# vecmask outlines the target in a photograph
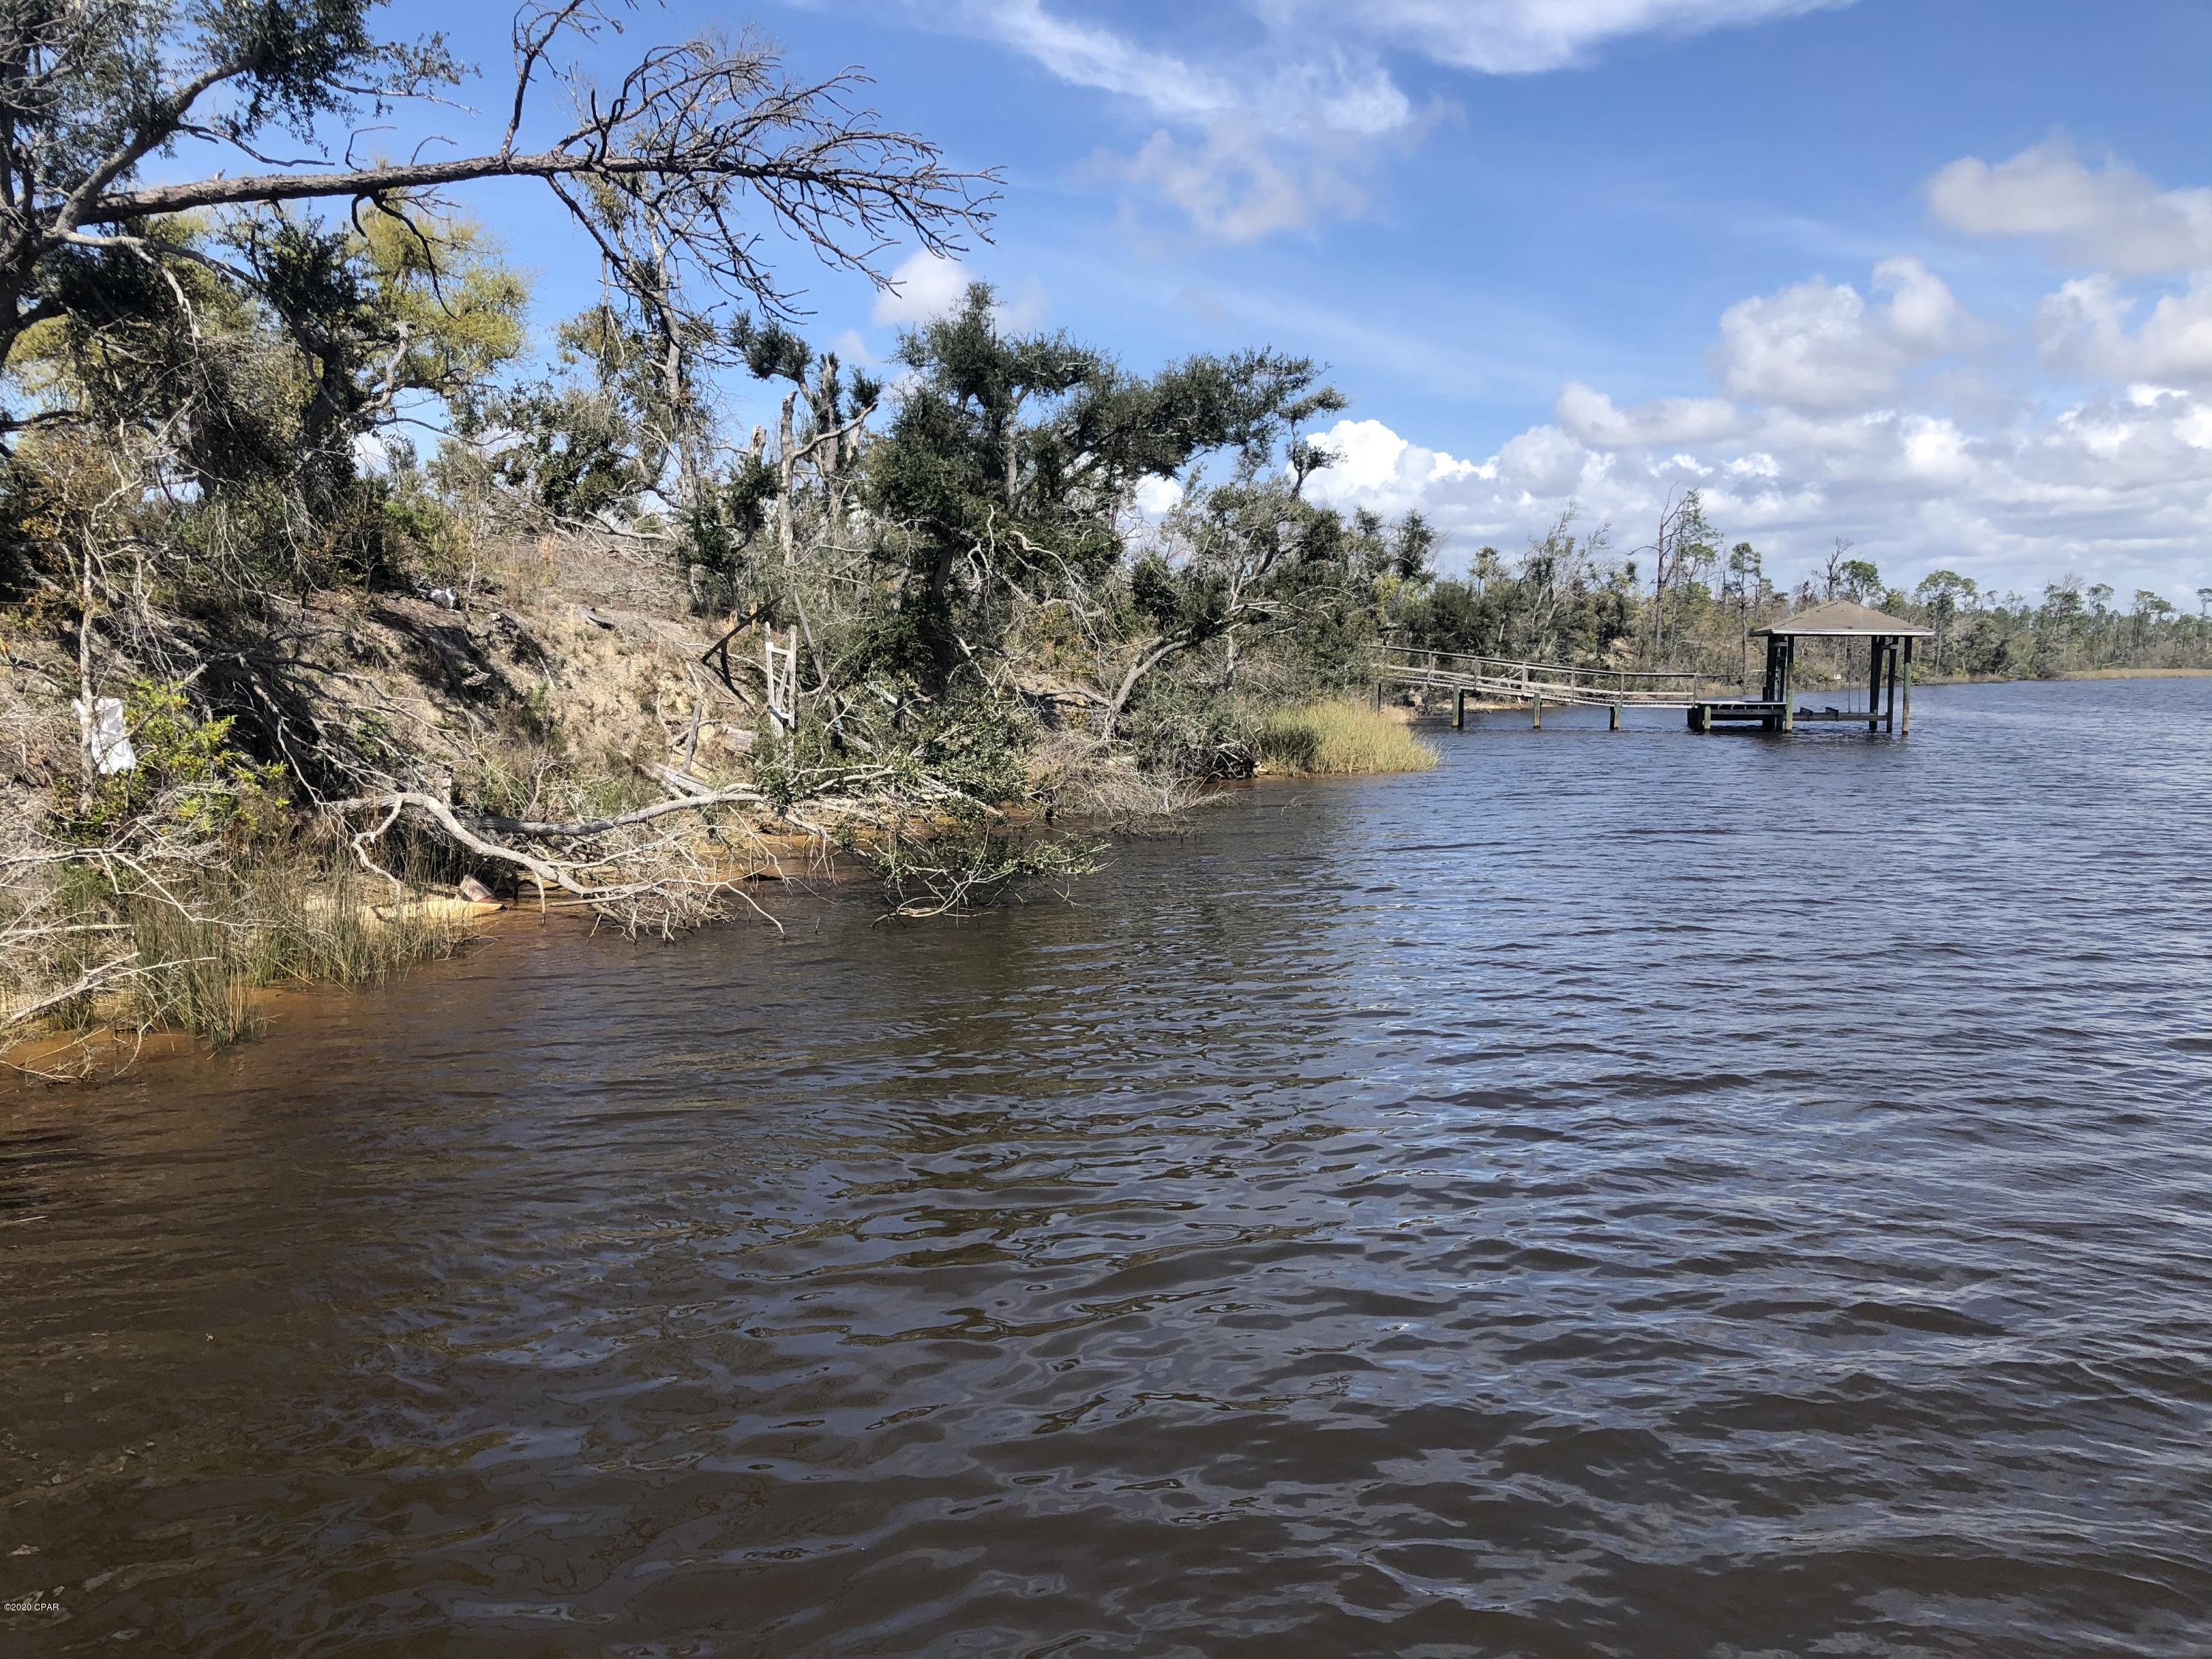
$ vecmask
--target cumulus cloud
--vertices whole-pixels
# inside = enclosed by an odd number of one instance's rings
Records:
[[[917,250],[891,272],[891,285],[876,293],[871,320],[878,326],[907,326],[927,321],[957,309],[972,277],[958,260],[941,258],[925,250]]]
[[[1733,396],[1804,409],[1849,408],[1884,394],[1896,380],[1896,354],[1869,325],[1863,300],[1856,289],[1817,277],[1769,296],[1749,298],[1730,307],[1721,319],[1721,342],[1714,349],[1714,368],[1723,387]]]
[[[1324,472],[1316,483],[1330,504],[1395,515],[1417,507],[1447,533],[1446,568],[1460,566],[1484,544],[1514,551],[1573,499],[1590,518],[1620,526],[1622,542],[1655,520],[1669,492],[1695,486],[1724,537],[1753,540],[1782,580],[1808,570],[1835,535],[1851,536],[1891,580],[1908,583],[1939,566],[2024,587],[2069,568],[2184,597],[2212,579],[2202,530],[2212,502],[2212,398],[2141,387],[2129,393],[2099,395],[2034,424],[1978,434],[1937,413],[1893,411],[1812,417],[1782,410],[1747,411],[1735,437],[1683,449],[1613,450],[1593,447],[1550,423],[1517,433],[1481,463],[1443,456],[1374,421],[1344,423],[1324,441],[1356,448],[1369,462]]]
[[[1723,313],[1712,364],[1724,390],[1735,398],[1807,411],[1859,409],[1893,393],[1912,364],[1949,349],[1961,337],[1966,317],[1948,286],[1917,258],[1900,256],[1875,267],[1871,288],[1882,301],[1871,306],[1855,288],[1816,277],[1771,295],[1743,300]]]
[[[1559,426],[1577,440],[1595,448],[1666,447],[1703,441],[1721,436],[1734,429],[1740,417],[1734,405],[1721,398],[1678,397],[1664,398],[1626,409],[1617,408],[1607,395],[1578,381],[1569,381],[1561,391],[1553,411]]]
[[[1976,157],[1961,158],[1939,171],[1925,186],[1929,206],[1937,222],[1963,234],[1990,238],[2021,238],[2038,241],[2062,258],[2125,276],[2156,275],[2212,265],[2212,188],[2162,189],[2136,170],[2112,159],[2092,167],[2063,138],[2031,148],[1994,165]]]
[[[2141,381],[2178,386],[2212,384],[2212,272],[2200,272],[2186,291],[2158,299],[2140,329],[2131,332],[2126,325],[2137,304],[2112,276],[2102,274],[2069,282],[2042,302],[2037,316],[2038,342],[2046,364],[2058,372],[2112,381]]]
[[[1316,486],[1323,499],[1414,501],[1437,484],[1474,473],[1474,465],[1444,453],[1410,444],[1378,420],[1341,420],[1316,441],[1334,459],[1317,477]]]
[[[857,329],[848,328],[838,332],[828,342],[828,349],[848,368],[870,368],[880,366],[880,362],[865,338]]]
[[[1970,319],[1948,285],[1915,256],[1899,256],[1884,261],[1874,268],[1872,287],[1886,298],[1884,323],[1891,340],[1899,349],[1917,356],[1931,356],[1947,352],[1961,343],[1969,329]]]
[[[962,262],[917,250],[890,272],[892,286],[877,291],[870,319],[877,326],[910,327],[950,314],[958,309],[975,276]],[[1048,301],[1042,286],[1032,279],[1012,294],[1000,293],[992,312],[999,328],[1012,333],[1034,331],[1043,321]]]
[[[1146,517],[1155,520],[1164,517],[1182,498],[1185,489],[1180,482],[1171,478],[1147,477],[1139,482],[1134,493],[1134,504],[1138,511]]]

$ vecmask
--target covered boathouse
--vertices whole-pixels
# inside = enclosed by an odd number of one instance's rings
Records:
[[[1758,699],[1698,702],[1688,711],[1691,729],[1709,732],[1717,723],[1756,722],[1763,730],[1789,732],[1799,722],[1865,724],[1869,730],[1909,732],[1911,673],[1914,641],[1933,636],[1931,630],[1849,600],[1829,600],[1753,632],[1767,642],[1762,693]],[[1867,705],[1865,708],[1793,708],[1793,678],[1798,641],[1808,639],[1869,640]]]

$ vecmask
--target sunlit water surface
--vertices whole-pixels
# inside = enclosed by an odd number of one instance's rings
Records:
[[[1788,739],[1503,716],[1436,734],[1446,760],[1432,775],[1252,790],[1176,839],[1128,845],[1075,892],[957,924],[880,926],[858,896],[778,899],[788,937],[753,927],[646,946],[526,921],[389,993],[295,1007],[268,1041],[210,1059],[161,1060],[103,1091],[0,1094],[0,1585],[61,1611],[0,1614],[0,1651],[295,1656],[811,1654],[2179,1655],[2212,1643],[2212,681],[1987,687],[1922,694],[1909,742],[1830,731]]]

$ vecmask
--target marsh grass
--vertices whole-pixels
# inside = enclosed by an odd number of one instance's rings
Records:
[[[262,863],[240,872],[208,872],[182,891],[132,893],[122,902],[140,967],[120,990],[119,1006],[100,1012],[107,1024],[142,1029],[184,1030],[222,1045],[256,1035],[266,1022],[260,992],[282,984],[380,985],[414,963],[453,954],[468,935],[466,919],[444,906],[394,902],[391,886],[349,865],[301,858]]]
[[[1350,700],[1332,700],[1276,710],[1263,715],[1258,723],[1255,744],[1261,771],[1277,775],[1317,775],[1422,771],[1433,768],[1439,761],[1437,750],[1391,714]]]

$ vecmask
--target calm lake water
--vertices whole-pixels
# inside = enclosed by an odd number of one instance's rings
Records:
[[[0,1094],[0,1590],[60,1609],[0,1613],[5,1654],[313,1655],[2185,1655],[2212,1643],[2212,680],[1984,687],[1922,693],[1909,743],[1846,732],[1691,737],[1671,715],[1620,733],[1557,710],[1437,732],[1445,764],[1428,775],[1255,789],[1175,840],[1132,844],[1076,892],[958,924],[878,926],[857,897],[780,900],[789,937],[750,927],[648,946],[526,923],[386,994],[295,1006],[268,1042],[210,1059],[162,1060],[100,1091]]]

